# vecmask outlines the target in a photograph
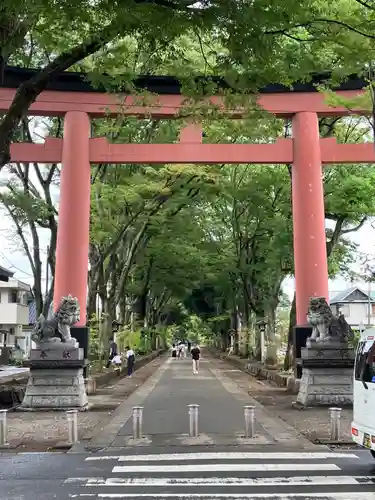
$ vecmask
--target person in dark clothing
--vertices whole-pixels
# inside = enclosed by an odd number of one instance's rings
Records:
[[[191,353],[191,343],[189,340],[187,344],[188,346],[188,353]]]
[[[172,358],[176,358],[177,356],[177,350],[175,344],[173,344],[172,347],[171,352]]]
[[[117,356],[117,345],[115,341],[114,340],[110,340],[109,344],[109,348],[110,350],[109,355],[108,362],[106,367],[109,368],[114,357]]]
[[[135,360],[135,355],[134,351],[129,347],[131,346],[126,346],[126,350],[127,366],[127,373],[128,377],[131,377],[133,372]]]
[[[192,361],[193,367],[193,372],[194,374],[198,374],[199,369],[200,349],[198,345],[196,343],[191,350]]]

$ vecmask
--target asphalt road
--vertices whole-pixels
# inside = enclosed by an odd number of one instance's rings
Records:
[[[124,454],[57,454],[53,453],[5,454],[0,455],[0,500],[47,500],[51,499],[66,500],[74,498],[78,500],[97,499],[149,499],[245,500],[249,499],[268,500],[375,500],[375,461],[367,451],[350,452],[287,452],[273,448],[267,452],[264,448],[230,452],[224,448],[194,447],[173,450],[173,454],[154,453],[149,455],[139,447],[132,451],[128,449]]]

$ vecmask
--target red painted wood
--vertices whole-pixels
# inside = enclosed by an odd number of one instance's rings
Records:
[[[324,297],[329,301],[328,288],[328,273],[326,245],[324,197],[319,138],[318,118],[316,113],[297,113],[293,119],[293,131],[294,159],[292,169],[292,196],[293,218],[294,264],[295,270],[297,325],[306,325],[309,297]]]
[[[205,163],[209,164],[224,163],[230,164],[255,163],[261,164],[288,163],[292,161],[292,141],[282,139],[273,144],[205,144],[193,143],[171,144],[109,144],[104,137],[90,140],[90,157],[92,162],[99,163],[144,163],[148,164],[169,163]]]
[[[88,270],[89,234],[90,204],[90,173],[89,150],[90,121],[88,115],[79,111],[67,113],[65,118],[64,129],[64,145],[62,153],[62,167],[60,181],[60,192],[55,277],[54,288],[54,307],[56,308],[60,302],[62,297],[70,294],[78,298],[81,309],[81,315],[78,325],[86,325],[86,317],[87,286]]]
[[[276,164],[293,163],[292,139],[283,139],[274,144],[262,144],[242,145],[220,144],[205,145],[199,144],[198,136],[195,141],[182,144],[172,144],[167,148],[162,144],[123,144],[109,145],[104,138],[90,139],[90,163],[209,163],[255,163]],[[320,139],[321,155],[323,164],[339,163],[375,163],[375,153],[373,143],[349,144],[338,144],[334,138]],[[13,162],[25,162],[58,163],[62,161],[62,139],[47,138],[45,144],[16,143],[11,145],[11,156]],[[208,154],[213,154],[211,160],[207,159]],[[194,148],[187,147],[188,144],[194,144]]]
[[[198,123],[194,123],[181,128],[179,137],[180,143],[202,143],[202,125]]]
[[[335,138],[320,139],[321,154],[323,163],[332,164],[336,163],[338,164],[375,163],[375,151],[373,142],[356,144],[338,144]]]
[[[11,157],[11,161],[16,162],[24,162],[57,163],[61,163],[62,157],[63,139],[47,138],[45,142],[41,144],[19,143],[12,143],[10,149]]]
[[[44,91],[31,106],[29,114],[37,116],[62,116],[69,111],[83,111],[94,117],[101,117],[107,115],[116,116],[120,114],[150,118],[174,118],[180,113],[190,114],[191,105],[183,95],[161,95],[153,97],[147,97],[144,107],[139,97],[90,92],[70,92]],[[344,107],[332,108],[326,104],[324,96],[320,93],[303,93],[285,93],[263,94],[258,97],[257,102],[263,109],[277,116],[284,117],[291,117],[298,112],[308,111],[315,112],[322,116],[345,116],[351,113]],[[0,111],[7,111],[15,95],[15,89],[0,88]],[[222,108],[232,118],[242,118],[244,113],[242,109],[226,109],[220,97],[211,97],[211,101],[216,105]],[[338,95],[351,99],[361,94],[361,91],[339,91]],[[352,113],[361,114],[362,110],[353,110]],[[249,103],[253,100],[249,96]]]

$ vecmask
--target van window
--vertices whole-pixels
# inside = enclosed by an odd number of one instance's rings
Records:
[[[362,380],[368,383],[375,383],[375,352],[370,364],[367,364],[367,361],[370,349],[374,346],[374,341],[368,341],[364,342],[360,342],[358,346],[355,363],[355,380]]]

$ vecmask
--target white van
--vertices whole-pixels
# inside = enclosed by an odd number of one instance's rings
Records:
[[[375,345],[374,341],[375,337],[375,328],[370,328],[363,332],[357,349],[355,362],[353,388],[353,419],[351,429],[351,433],[353,441],[364,448],[369,449],[375,459]]]

